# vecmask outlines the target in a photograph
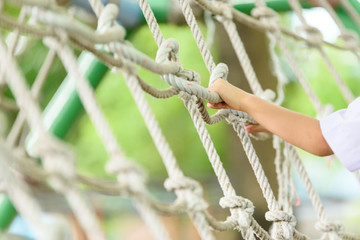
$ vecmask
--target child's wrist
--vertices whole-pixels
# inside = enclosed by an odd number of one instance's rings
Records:
[[[238,91],[237,95],[240,96],[236,99],[238,99],[235,110],[247,112],[249,104],[250,100],[251,102],[251,97],[252,95],[246,92],[241,89],[238,88],[237,91]]]

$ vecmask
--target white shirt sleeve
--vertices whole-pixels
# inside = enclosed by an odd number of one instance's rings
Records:
[[[335,112],[326,117],[320,121],[320,125],[322,133],[325,139],[335,154],[347,169],[354,171],[360,169],[360,96],[350,104],[347,109],[343,109]]]

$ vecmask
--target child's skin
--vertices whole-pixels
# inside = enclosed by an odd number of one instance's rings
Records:
[[[298,113],[276,105],[246,92],[234,86],[222,79],[218,79],[208,90],[218,93],[224,102],[218,103],[208,103],[208,107],[216,109],[228,108],[245,112],[252,116],[260,125],[250,125],[245,128],[249,133],[264,132],[270,132],[280,137],[290,143],[306,151],[319,156],[327,156],[333,154],[333,152],[324,138],[320,128],[320,124],[318,120],[314,118]]]

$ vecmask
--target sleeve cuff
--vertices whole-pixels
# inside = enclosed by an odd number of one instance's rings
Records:
[[[353,171],[360,169],[360,153],[359,146],[360,138],[359,134],[360,130],[359,125],[358,127],[359,122],[355,122],[347,121],[344,117],[347,110],[343,109],[331,114],[325,118],[320,121],[320,127],[323,135],[326,141],[334,153],[348,170]]]

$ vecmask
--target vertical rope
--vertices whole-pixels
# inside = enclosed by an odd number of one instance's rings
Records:
[[[158,226],[163,226],[163,224],[157,215],[151,207],[147,201],[135,200],[136,204],[136,206],[139,210],[140,214],[149,228],[149,229],[153,236],[160,240],[170,240],[170,238],[167,232],[164,227],[160,227]]]
[[[140,6],[146,19],[150,29],[154,36],[156,42],[159,47],[164,40],[162,35],[153,13],[147,1],[143,0],[138,0]],[[199,233],[203,239],[213,239],[213,237],[206,228],[208,228],[208,224],[205,220],[205,216],[202,216],[198,214],[190,213]],[[203,55],[203,51],[201,50],[204,59],[207,59],[207,65],[209,69],[215,68],[215,64],[213,61],[211,55],[209,51]],[[196,31],[197,35],[196,39],[203,38],[201,33],[197,26],[192,19],[192,22],[188,17],[188,19],[193,25],[192,31]],[[183,3],[184,10],[187,10],[188,14],[193,17],[192,11],[187,8],[186,3]],[[197,105],[193,102],[188,105],[195,111]],[[203,43],[199,43],[199,49],[204,49],[202,44],[206,45],[205,40]],[[206,131],[205,126],[201,129]],[[212,154],[208,156],[209,157],[214,155]],[[188,104],[184,101],[185,105]],[[191,113],[189,114],[193,117]],[[214,148],[212,152],[215,150]],[[228,181],[230,186],[230,182]]]
[[[186,93],[179,93],[184,102],[185,107],[187,108],[194,123],[196,129],[205,149],[211,163],[213,167],[215,173],[219,181],[220,186],[223,191],[225,196],[229,195],[231,196],[235,196],[235,191],[231,184],[229,179],[223,167],[222,163],[209,134],[200,115],[198,114],[198,110],[194,102],[196,101],[195,97],[187,95]]]
[[[360,55],[358,51],[357,51],[359,44],[359,40],[356,32],[346,29],[345,27],[336,13],[333,7],[329,4],[327,0],[320,0],[318,1],[320,5],[320,6],[324,8],[329,14],[335,22],[339,29],[341,34],[340,36],[344,41],[345,44],[357,58],[360,62]]]
[[[277,97],[274,101],[275,104],[280,105],[283,103],[285,97],[284,88],[285,84],[288,82],[284,72],[283,71],[280,65],[280,61],[279,56],[275,53],[276,41],[276,40],[272,34],[266,33],[266,34],[269,39],[269,51],[272,67],[273,74],[276,76],[278,82],[277,85],[276,94],[277,92]]]
[[[281,32],[279,26],[277,22],[277,18],[276,13],[272,10],[266,7],[265,3],[261,0],[257,0],[256,3],[257,8],[254,9],[252,13],[255,16],[259,17],[262,22],[267,25],[272,27],[270,31],[267,31],[268,36],[271,35],[275,39],[277,44],[283,53],[289,64],[289,65],[297,78],[300,84],[305,91],[313,105],[317,113],[325,114],[326,110],[306,79],[305,75],[303,74],[294,57],[289,48],[282,37]]]
[[[20,32],[19,29],[15,29],[11,36],[11,40],[9,44],[8,50],[9,54],[14,55],[16,48],[17,48],[20,36]],[[22,8],[19,15],[18,22],[20,23],[24,23],[26,18],[26,7],[22,7]],[[5,83],[3,79],[5,74],[5,70],[0,72],[0,85],[4,83]]]
[[[56,55],[55,51],[50,49],[44,62],[35,80],[31,89],[31,93],[34,98],[34,99],[38,99],[41,89],[45,83],[46,77],[48,74],[56,56]],[[15,146],[16,139],[18,138],[22,127],[25,121],[25,115],[20,111],[7,137],[6,142],[11,147]]]
[[[254,94],[258,96],[263,96],[263,90],[259,82],[255,72],[253,68],[249,57],[242,42],[234,22],[226,18],[223,18],[222,23],[227,33],[232,44],[234,50],[240,63],[249,83],[251,89]]]
[[[160,46],[164,40],[164,38],[162,34],[159,26],[157,22],[153,12],[147,0],[137,0],[139,5],[142,10],[144,16],[151,32],[158,46]]]
[[[200,51],[201,54],[210,73],[211,73],[214,68],[215,68],[215,64],[210,51],[208,47],[205,39],[201,32],[189,3],[188,0],[178,0],[182,10],[184,16],[187,23],[188,24]]]
[[[296,151],[295,147],[290,144],[285,142],[285,148],[287,149],[289,156],[294,163],[295,166],[301,178],[304,183],[310,199],[319,219],[322,221],[327,221],[327,218],[322,204],[320,198],[315,189],[305,169],[303,164]]]
[[[144,120],[146,125],[158,151],[164,162],[164,164],[170,176],[177,178],[185,176],[180,169],[175,158],[171,149],[162,133],[157,121],[152,113],[150,108],[139,83],[135,76],[131,74],[127,71],[122,71],[126,82],[132,94],[136,104]]]
[[[348,103],[351,103],[355,98],[353,94],[342,78],[337,70],[325,52],[322,47],[319,46],[317,49],[318,49],[322,57],[329,69],[331,73],[334,78],[336,83],[345,99]]]
[[[246,154],[252,167],[258,182],[263,193],[265,199],[268,205],[269,210],[271,211],[275,211],[279,210],[279,206],[276,200],[270,185],[262,167],[261,164],[249,137],[248,134],[241,124],[238,124],[236,121],[233,125],[234,129],[238,135],[243,145]]]
[[[100,15],[104,8],[104,6],[101,0],[89,0],[90,6],[91,4],[92,9],[97,17],[98,19]]]
[[[112,158],[112,161],[116,161],[125,167],[133,165],[126,158],[119,147],[116,138],[110,128],[96,100],[94,92],[89,83],[84,78],[79,71],[75,57],[70,49],[66,45],[62,45],[54,39],[48,39],[48,44],[52,46],[57,52],[69,74],[75,79],[76,79],[75,84],[77,90],[80,98],[89,116],[96,128],[98,133],[102,139],[105,147]],[[152,224],[152,222],[148,222],[155,228],[153,232],[158,235],[154,237],[165,240],[169,238],[164,234],[165,231],[162,224],[156,225]],[[136,176],[132,181],[133,185],[138,185],[140,190],[143,189],[143,184]],[[145,208],[145,206],[140,204],[139,210],[151,211],[149,208]],[[149,212],[141,212],[145,216],[152,215],[154,218],[156,215]],[[153,220],[160,222],[158,220]]]
[[[21,215],[34,231],[37,238],[42,240],[49,239],[54,239],[55,236],[52,235],[50,229],[44,225],[44,224],[41,220],[42,210],[39,204],[32,195],[28,191],[27,185],[15,177],[13,171],[11,164],[15,164],[16,160],[14,155],[12,154],[11,149],[6,146],[5,142],[1,141],[0,144],[0,152],[2,157],[0,159],[0,178],[6,188],[6,192],[19,213]]]
[[[7,81],[15,96],[18,106],[25,115],[30,127],[39,135],[40,139],[47,140],[42,142],[44,150],[39,151],[44,162],[45,168],[55,168],[59,161],[62,161],[63,168],[61,174],[68,175],[72,175],[69,171],[71,167],[68,159],[65,159],[61,149],[57,149],[55,153],[57,155],[52,154],[55,149],[49,149],[57,145],[52,141],[48,142],[51,138],[46,131],[42,123],[40,107],[36,104],[31,95],[30,90],[28,90],[24,80],[14,60],[6,52],[5,44],[0,40],[0,56],[7,64],[6,69],[5,67]],[[80,223],[85,230],[89,239],[99,240],[104,239],[104,235],[96,219],[92,214],[90,209],[86,205],[85,201],[83,201],[80,195],[73,187],[74,186],[67,185],[66,181],[54,175],[50,180],[51,183],[57,191],[63,192],[74,212],[80,208],[84,211],[80,215],[76,215],[80,222]],[[82,218],[83,215],[87,215],[87,219]],[[79,204],[85,204],[82,206]]]

